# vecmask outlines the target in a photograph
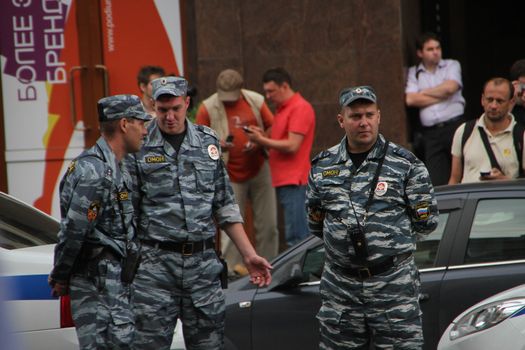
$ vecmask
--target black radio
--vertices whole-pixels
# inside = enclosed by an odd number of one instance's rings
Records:
[[[361,225],[350,230],[349,234],[355,253],[356,257],[365,259],[369,256],[367,244],[365,235],[361,227]]]

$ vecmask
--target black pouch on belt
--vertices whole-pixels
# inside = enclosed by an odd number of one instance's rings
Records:
[[[124,283],[131,284],[133,281],[136,274],[141,261],[141,254],[139,246],[133,246],[127,249],[127,256],[123,260],[121,275],[121,281]]]
[[[223,266],[223,268],[220,274],[220,278],[221,284],[222,289],[227,289],[228,285],[228,268],[227,263],[225,259],[221,257],[219,257],[219,260]]]
[[[101,256],[104,251],[104,246],[95,245],[88,243],[84,243],[75,261],[73,269],[75,273],[91,277],[98,275],[98,270],[97,266]]]

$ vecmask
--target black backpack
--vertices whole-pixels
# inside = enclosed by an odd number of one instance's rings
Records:
[[[513,142],[515,150],[517,155],[519,166],[519,178],[524,177],[523,164],[523,139],[525,128],[522,124],[516,123],[513,129]],[[461,143],[462,154],[464,154],[464,146],[466,142],[471,135],[474,129],[477,120],[470,120],[465,123],[464,133],[463,131]],[[463,165],[464,168],[464,157],[462,156]]]

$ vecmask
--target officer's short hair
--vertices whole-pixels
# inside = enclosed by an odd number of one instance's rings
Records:
[[[109,137],[113,136],[116,132],[119,126],[120,120],[118,119],[116,120],[112,120],[101,122],[100,123],[100,129],[99,127],[101,134],[102,134]],[[127,122],[133,122],[133,118],[123,118],[129,121]]]

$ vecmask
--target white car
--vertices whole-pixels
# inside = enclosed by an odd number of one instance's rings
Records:
[[[438,350],[491,350],[495,349],[516,350],[525,350],[525,284],[494,295],[471,307],[455,318],[443,334],[438,345]]]
[[[0,193],[0,273],[5,301],[4,307],[7,311],[3,317],[9,318],[6,323],[15,336],[15,348],[24,349],[78,349],[78,343],[71,319],[68,299],[60,300],[51,296],[51,292],[47,282],[47,278],[53,262],[53,251],[59,226],[58,221],[50,216],[4,193]]]
[[[40,350],[44,349],[63,350],[78,349],[78,341],[71,317],[70,306],[68,297],[58,299],[51,296],[51,290],[47,282],[48,275],[52,268],[54,249],[60,224],[56,219],[13,197],[0,192],[0,343],[0,349]],[[185,349],[180,321],[176,329],[171,349]],[[8,346],[5,338],[7,332],[11,334]]]

